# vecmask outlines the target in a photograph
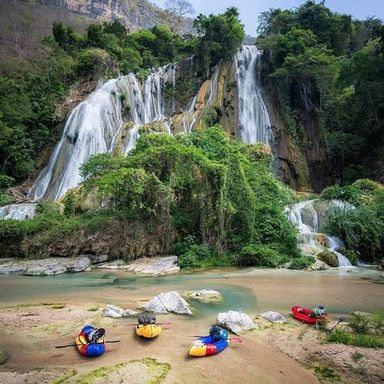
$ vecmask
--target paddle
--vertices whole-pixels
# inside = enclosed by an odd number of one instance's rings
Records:
[[[160,322],[156,323],[151,325],[170,325],[173,323],[171,322]],[[140,324],[136,323],[134,324],[126,324],[126,326],[132,326],[143,325],[145,324]]]
[[[239,338],[228,338],[227,340],[234,342],[238,342],[239,343],[243,341]],[[193,337],[197,338],[202,337],[204,336],[187,336],[189,337]]]
[[[69,344],[67,345],[55,346],[55,348],[64,348],[76,346],[81,346],[85,344]],[[110,341],[104,341],[104,343],[117,343],[121,341],[119,340],[114,340]]]
[[[331,329],[327,330],[328,333],[332,332],[336,327],[339,323],[345,320],[343,317],[340,317],[338,321]]]

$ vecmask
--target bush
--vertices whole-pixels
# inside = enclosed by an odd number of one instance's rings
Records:
[[[374,336],[361,334],[351,334],[341,330],[335,330],[327,336],[327,341],[333,343],[338,343],[355,346],[369,348],[384,348],[384,340]]]
[[[213,266],[227,266],[233,264],[233,261],[229,255],[222,255],[220,256],[210,248],[204,245],[197,245],[195,244],[190,246],[188,251],[180,256],[178,261],[181,268],[201,268]]]
[[[277,252],[277,251],[265,245],[260,245],[250,244],[244,247],[243,247],[237,260],[237,265],[248,266],[259,266],[275,268],[285,262],[288,259]]]
[[[369,330],[369,321],[370,323],[368,316],[358,313],[354,313],[352,318],[349,322],[349,325],[354,332],[360,334],[367,334]]]
[[[301,257],[300,257],[293,259],[289,266],[289,269],[296,270],[303,270],[308,268],[315,262],[315,258],[311,256],[303,256]]]

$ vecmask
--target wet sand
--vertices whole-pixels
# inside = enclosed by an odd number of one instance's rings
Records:
[[[111,319],[100,316],[105,304],[110,303],[133,309],[137,308],[143,299],[148,299],[163,291],[223,286],[230,290],[243,289],[246,294],[250,293],[250,302],[244,311],[252,315],[268,310],[277,310],[288,316],[290,305],[298,302],[313,305],[326,302],[334,315],[357,309],[366,310],[382,305],[384,286],[375,274],[365,276],[353,275],[316,274],[244,270],[246,271],[213,271],[189,280],[182,276],[153,284],[152,280],[137,280],[133,284],[96,287],[89,287],[93,282],[84,285],[81,291],[77,288],[72,291],[59,292],[54,279],[0,278],[1,295],[9,297],[0,309],[0,326],[3,332],[0,344],[0,350],[8,352],[10,359],[0,367],[0,382],[19,383],[51,383],[54,379],[75,368],[77,373],[62,383],[77,383],[81,377],[97,368],[149,357],[170,364],[171,368],[164,378],[157,382],[166,384],[213,383],[319,383],[313,369],[317,362],[332,365],[322,354],[345,356],[340,364],[346,365],[356,348],[343,346],[324,349],[321,335],[316,331],[291,319],[290,324],[283,326],[272,326],[256,318],[262,329],[244,335],[242,344],[232,343],[227,350],[217,355],[204,358],[188,358],[186,352],[193,335],[205,335],[218,312],[213,304],[203,304],[213,308],[211,312],[199,312],[193,317],[170,315],[157,316],[158,321],[172,321],[172,326],[154,340],[143,340],[134,336],[134,328],[127,325],[137,319]],[[91,359],[80,356],[76,348],[57,349],[53,346],[72,343],[81,326],[89,323],[107,328],[109,341],[119,339],[121,343],[109,344],[106,352],[101,358]],[[351,382],[380,382],[384,360],[382,351],[368,350],[366,354],[366,370],[371,369],[370,361],[379,363],[368,381],[363,381],[366,376],[356,373],[348,374],[348,368],[340,369],[341,375]],[[128,375],[107,382],[140,384],[154,378],[147,376],[134,379]],[[30,305],[41,302],[50,303],[63,303],[64,307],[49,305]],[[239,310],[236,301],[227,303],[228,309]],[[97,304],[100,309],[90,312]],[[113,274],[121,277],[126,275]],[[24,295],[25,300],[19,300]]]

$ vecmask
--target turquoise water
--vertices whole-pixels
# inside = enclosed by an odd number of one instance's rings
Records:
[[[142,300],[147,300],[160,293],[175,290],[179,292],[186,290],[216,289],[224,296],[221,303],[203,304],[196,301],[191,302],[193,313],[199,317],[211,316],[221,311],[234,310],[255,313],[268,310],[276,310],[286,314],[290,312],[290,307],[296,303],[310,307],[324,303],[332,314],[345,314],[355,310],[373,311],[383,307],[384,289],[384,280],[378,272],[364,269],[354,270],[351,274],[345,271],[319,272],[312,273],[282,270],[264,270],[246,269],[242,270],[226,269],[193,273],[183,273],[175,275],[159,277],[143,277],[122,272],[105,272],[99,271],[43,277],[9,276],[0,276],[0,302],[6,305],[13,303],[48,302],[110,304],[114,304],[134,309],[136,303]]]

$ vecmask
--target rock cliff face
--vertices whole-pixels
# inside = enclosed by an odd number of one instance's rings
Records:
[[[140,28],[148,28],[165,21],[165,16],[164,11],[148,1],[144,0],[37,0],[38,4],[57,7],[65,9],[73,13],[83,15],[93,19],[106,21],[119,20],[132,30]]]
[[[157,24],[168,24],[165,12],[155,5],[146,0],[0,0],[0,66],[18,63],[23,64],[37,61],[42,57],[41,40],[44,36],[51,35],[52,25],[56,20],[72,27],[75,31],[84,32],[90,23],[118,20],[132,30],[152,27]],[[192,22],[188,18],[184,25],[186,31],[192,31]]]
[[[305,91],[299,88],[305,85],[298,85],[295,94],[297,115],[296,122],[298,128],[296,132],[292,133],[287,125],[284,121],[275,92],[272,85],[267,81],[264,85],[265,100],[271,121],[273,138],[272,148],[275,155],[274,167],[278,176],[293,188],[299,191],[313,191],[318,192],[328,185],[332,183],[332,175],[330,166],[326,151],[326,147],[324,135],[324,131],[321,125],[321,118],[318,106],[313,101],[316,97],[310,94],[310,90]]]

